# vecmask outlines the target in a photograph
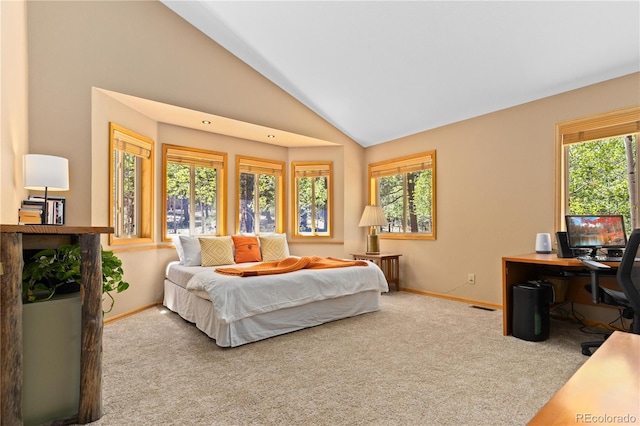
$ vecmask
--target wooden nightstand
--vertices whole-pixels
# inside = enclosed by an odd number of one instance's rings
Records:
[[[393,284],[397,292],[399,289],[399,258],[403,254],[387,253],[374,254],[358,253],[350,253],[354,260],[367,260],[376,263],[382,271],[389,285]]]

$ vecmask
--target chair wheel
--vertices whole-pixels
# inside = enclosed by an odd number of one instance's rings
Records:
[[[592,355],[591,351],[587,348],[583,348],[582,350],[582,354],[586,356],[590,356]]]

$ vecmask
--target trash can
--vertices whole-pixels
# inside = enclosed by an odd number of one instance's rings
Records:
[[[549,306],[554,300],[554,289],[551,283],[544,281],[530,281],[526,283],[516,284],[513,288],[513,295],[512,336],[529,341],[545,341],[549,336]]]

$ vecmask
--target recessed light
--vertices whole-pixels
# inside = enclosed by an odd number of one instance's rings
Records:
[[[267,137],[270,138],[275,138],[275,135],[272,134],[268,134]]]
[[[212,123],[210,122],[212,121],[207,120],[203,120],[202,123],[207,125]]]

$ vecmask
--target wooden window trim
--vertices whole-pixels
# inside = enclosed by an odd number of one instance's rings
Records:
[[[565,226],[564,217],[566,213],[566,192],[568,185],[566,172],[568,167],[565,146],[570,144],[590,141],[640,132],[640,106],[632,107],[558,123],[555,126],[555,177],[554,226],[557,231],[563,230]]]
[[[311,161],[291,162],[291,190],[293,199],[292,202],[292,238],[298,238],[308,240],[315,239],[319,240],[333,238],[333,163],[329,161],[321,161],[317,162]],[[328,196],[327,201],[329,206],[328,215],[328,232],[317,235],[305,235],[298,232],[299,227],[298,202],[298,188],[296,180],[300,177],[319,177],[324,176],[328,177]]]
[[[419,170],[425,170],[430,168],[433,170],[432,177],[432,234],[406,233],[379,233],[379,238],[384,239],[413,240],[437,240],[437,224],[436,217],[437,207],[436,203],[437,199],[436,192],[437,184],[436,175],[436,150],[431,150],[420,153],[369,164],[368,169],[368,204],[372,204],[377,203],[378,197],[378,188],[376,184],[376,179],[385,176]],[[416,168],[419,164],[429,165],[426,167]]]
[[[212,151],[201,149],[169,144],[163,144],[162,165],[162,193],[163,211],[167,196],[167,186],[166,179],[168,162],[209,167],[213,167],[217,169],[217,203],[218,207],[216,213],[217,221],[216,225],[218,230],[217,236],[227,235],[227,182],[226,177],[227,153]],[[168,242],[172,240],[167,237],[167,224],[166,215],[164,215],[162,221],[162,242]]]
[[[276,226],[275,233],[285,233],[285,219],[286,213],[285,209],[286,201],[285,177],[286,171],[285,166],[285,162],[254,157],[236,155],[236,183],[235,206],[235,234],[240,233],[240,222],[239,218],[240,210],[240,173],[247,172],[261,174],[270,174],[276,176]]]
[[[140,237],[132,238],[116,238],[113,233],[109,235],[109,246],[153,243],[153,191],[154,163],[153,159],[154,141],[148,138],[114,123],[110,122],[109,127],[109,207],[109,223],[112,228],[115,224],[113,215],[115,207],[113,183],[115,174],[113,159],[114,150],[118,149],[141,158],[140,192]],[[126,139],[123,145],[122,139]]]

